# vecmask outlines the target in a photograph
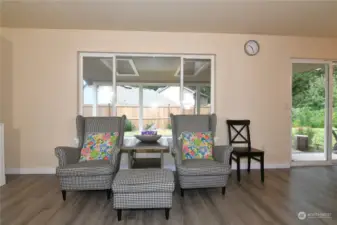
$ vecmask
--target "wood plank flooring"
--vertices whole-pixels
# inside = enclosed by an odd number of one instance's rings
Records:
[[[222,224],[237,225],[278,225],[315,224],[313,225],[337,224],[337,167],[305,167],[288,170],[266,170],[265,184],[260,184],[259,170],[253,170],[250,175],[243,171],[241,184],[237,184],[235,172],[230,179],[225,197],[221,195],[221,189],[202,189],[185,191],[185,197],[181,198],[177,186],[173,201],[173,207],[170,212],[170,219],[166,222],[164,210],[129,210],[123,211],[122,221],[117,222],[117,214],[110,201],[106,200],[106,195],[105,191],[69,192],[66,202],[62,200],[57,178],[53,175],[13,175],[8,177],[8,184],[0,188],[0,198],[1,202],[0,213],[1,217],[0,221],[1,225],[84,225],[111,225],[115,224],[134,225],[158,225],[162,224],[175,225],[218,225]],[[331,213],[332,218],[314,218],[299,220],[296,214],[301,211],[312,213]]]

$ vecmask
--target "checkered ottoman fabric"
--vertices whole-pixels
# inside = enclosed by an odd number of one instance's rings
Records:
[[[173,172],[169,170],[155,169],[134,169],[130,170],[120,170],[117,174],[112,185],[114,209],[126,209],[149,208],[172,208],[172,193],[174,190],[174,179]]]

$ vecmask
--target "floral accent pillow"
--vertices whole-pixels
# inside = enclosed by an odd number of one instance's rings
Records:
[[[182,146],[182,158],[183,160],[188,159],[208,159],[213,160],[213,141],[212,132],[183,132],[180,137]]]
[[[92,160],[109,160],[111,159],[113,147],[114,147],[118,140],[119,134],[118,132],[110,132],[106,133],[89,133],[81,151],[80,162]]]

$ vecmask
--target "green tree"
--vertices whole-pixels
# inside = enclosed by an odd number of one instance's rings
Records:
[[[325,101],[326,97],[325,80],[325,69],[315,69],[309,71],[298,73],[293,74],[292,98],[293,105],[292,116],[293,126],[297,127],[301,127],[306,126],[316,128],[324,128],[325,110]],[[336,127],[337,125],[337,69],[335,69],[333,75],[333,106],[334,110],[333,119],[333,126]]]
[[[323,107],[320,104],[321,97],[323,97],[319,95],[322,94],[324,99],[324,70],[320,69],[315,70],[307,71],[308,72],[295,73],[293,74],[292,87],[292,94],[293,98],[292,100],[293,104],[293,108],[299,108],[312,106],[309,108],[314,107],[311,109],[319,109]],[[316,104],[311,104],[313,100]],[[314,96],[310,95],[314,93]]]

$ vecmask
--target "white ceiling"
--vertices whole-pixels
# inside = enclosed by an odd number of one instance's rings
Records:
[[[82,29],[125,30],[165,31],[180,32],[203,32],[226,33],[242,33],[284,35],[309,36],[337,37],[337,1],[311,1],[239,0],[126,0],[10,0],[4,0],[1,12],[3,26],[10,27],[39,28]]]

